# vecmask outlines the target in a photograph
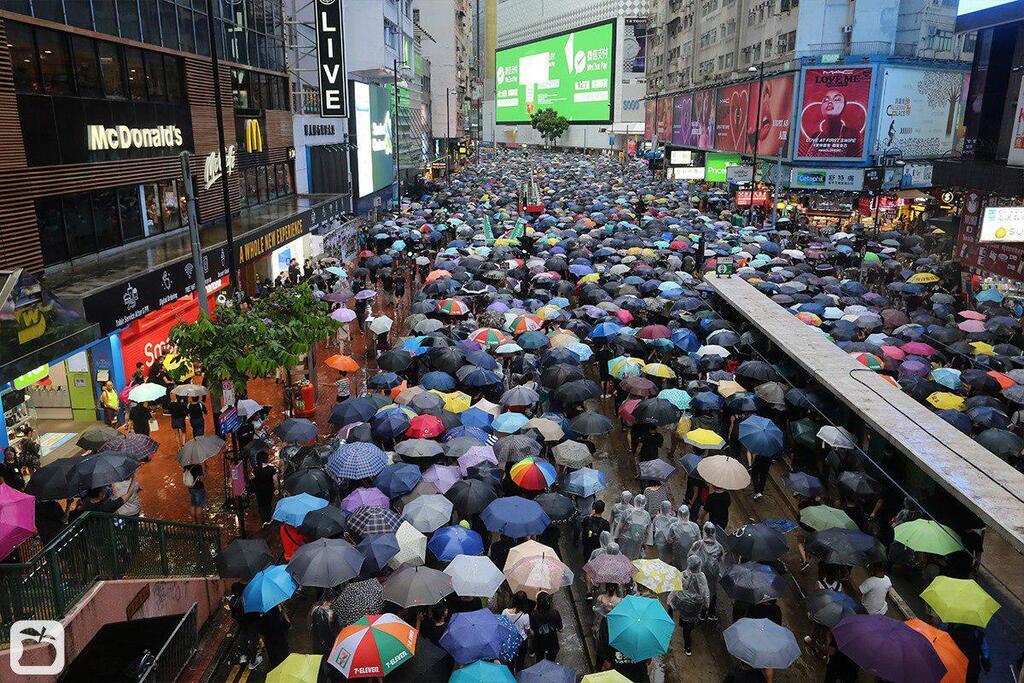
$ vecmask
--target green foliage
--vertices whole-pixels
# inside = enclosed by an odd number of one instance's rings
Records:
[[[538,131],[546,142],[550,143],[560,137],[568,130],[569,124],[566,118],[558,114],[554,109],[549,108],[547,109],[541,109],[531,114],[530,118],[532,127]]]
[[[328,305],[316,299],[307,285],[291,288],[278,288],[268,297],[257,301],[251,309],[242,309],[235,305],[217,306],[212,320],[201,316],[195,323],[180,323],[171,330],[170,339],[182,357],[201,366],[211,390],[219,393],[221,381],[230,380],[239,386],[251,378],[271,376],[279,367],[291,368],[314,342],[324,339],[336,331],[341,324],[331,318]]]

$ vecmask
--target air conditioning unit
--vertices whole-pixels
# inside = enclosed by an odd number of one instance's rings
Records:
[[[853,29],[853,25],[844,25],[842,28],[842,33],[845,34],[851,34]]]

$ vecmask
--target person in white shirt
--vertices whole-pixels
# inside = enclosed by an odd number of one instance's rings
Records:
[[[124,502],[121,507],[116,510],[116,514],[124,516],[139,516],[141,512],[141,505],[138,494],[141,488],[133,478],[112,484],[113,494],[113,498],[121,498]]]
[[[885,573],[882,564],[875,564],[868,568],[872,574],[860,584],[859,589],[861,596],[861,602],[869,614],[886,614],[888,610],[887,595],[892,586],[891,580]]]

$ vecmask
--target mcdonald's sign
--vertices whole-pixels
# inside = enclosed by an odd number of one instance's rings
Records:
[[[259,120],[254,118],[245,119],[245,148],[247,152],[262,152],[264,148],[263,140],[263,136]]]

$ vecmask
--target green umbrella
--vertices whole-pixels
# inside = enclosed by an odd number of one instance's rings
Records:
[[[923,519],[919,519],[897,525],[894,529],[895,535],[894,540],[915,551],[938,555],[947,555],[961,550],[963,546],[960,538],[957,533],[947,526],[931,520]]]
[[[879,262],[880,260],[879,255],[873,252],[865,252],[863,259],[864,262]]]
[[[834,528],[840,528],[854,530],[859,530],[858,526],[844,511],[825,505],[805,507],[800,513],[800,521],[807,526],[817,531],[822,531]]]
[[[941,620],[948,623],[956,623],[973,625],[984,629],[1000,606],[993,598],[972,579],[957,579],[945,576],[937,576],[921,594],[922,598],[936,613]]]
[[[814,448],[816,444],[816,435],[819,429],[819,425],[809,418],[804,418],[791,422],[789,426],[790,435],[794,443],[807,448]]]

